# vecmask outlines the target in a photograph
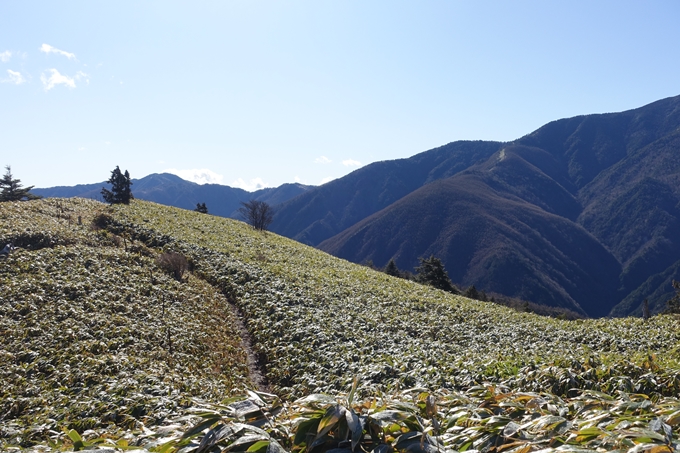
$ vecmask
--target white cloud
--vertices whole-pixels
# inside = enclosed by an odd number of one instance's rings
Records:
[[[5,51],[1,53],[0,54],[0,61],[2,61],[4,63],[8,62],[10,59],[12,55],[12,52],[10,51]]]
[[[89,75],[81,71],[78,71],[75,76],[74,78],[79,81],[81,80],[85,80],[88,85],[89,83]]]
[[[69,59],[77,60],[75,54],[61,50],[47,44],[42,44],[42,45],[39,50],[42,52],[49,54],[50,53],[54,53],[65,56]]]
[[[74,88],[76,87],[74,78],[69,77],[65,75],[60,74],[56,69],[53,68],[48,70],[51,74],[48,78],[45,73],[41,74],[41,80],[46,91],[48,91],[56,86],[56,85],[63,84],[70,88]]]
[[[23,83],[27,80],[22,76],[20,72],[9,70],[7,70],[8,76],[9,77],[5,79],[1,79],[0,82],[5,83],[12,83],[18,85]]]
[[[222,184],[223,176],[208,169],[185,169],[181,170],[172,168],[170,169],[163,170],[163,172],[174,174],[185,180],[197,183],[198,184]]]
[[[351,159],[346,159],[348,160],[343,160],[342,163],[345,166],[353,166],[357,167],[361,166],[361,163],[358,161]]]
[[[297,183],[301,183],[301,180],[299,176],[295,176],[294,178],[294,182]]]
[[[323,156],[316,158],[314,161],[314,163],[319,164],[328,164],[332,162],[332,160],[331,160],[325,156]]]
[[[240,178],[234,181],[230,184],[231,186],[243,189],[250,192],[265,188],[270,186],[264,182],[261,178],[257,177],[247,182]]]
[[[320,183],[322,185],[335,179],[337,178],[331,177],[326,177],[322,179]]]

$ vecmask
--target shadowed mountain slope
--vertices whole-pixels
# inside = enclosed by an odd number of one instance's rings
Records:
[[[535,193],[525,192],[517,195],[493,187],[503,187],[504,168],[509,174],[520,165],[521,159],[506,151],[505,158],[492,168],[471,171],[427,185],[399,201],[321,244],[320,248],[342,258],[357,262],[368,260],[381,264],[392,258],[400,268],[412,269],[417,263],[417,257],[433,254],[443,259],[452,280],[465,286],[470,285],[548,305],[563,307],[592,316],[604,316],[621,298],[610,290],[617,287],[620,265],[610,252],[583,228],[568,219],[528,202],[525,198],[536,199],[542,193],[557,192],[560,198],[564,195],[552,186],[545,190],[544,174],[527,175],[536,185]],[[549,197],[543,197],[546,204],[552,201]]]
[[[674,96],[628,112],[583,116],[555,121],[510,144],[445,181],[429,184],[320,244],[321,249],[356,262],[372,261],[380,267],[392,259],[402,268],[413,270],[418,257],[433,254],[443,259],[453,281],[464,286],[471,285],[545,304],[567,307],[595,316],[606,315],[620,302],[611,313],[623,315],[637,311],[646,296],[654,310],[659,311],[672,289],[668,287],[680,254],[680,98]],[[655,281],[665,288],[652,288]]]
[[[275,188],[266,188],[253,192],[218,184],[207,184],[201,185],[183,179],[173,174],[164,173],[160,174],[152,174],[140,179],[133,179],[132,191],[136,198],[155,202],[184,209],[194,210],[197,203],[206,203],[210,214],[226,217],[238,218],[238,211],[241,202],[255,199],[267,202],[272,205],[280,204],[308,190],[311,187],[300,184],[284,184]],[[49,197],[81,197],[102,200],[100,192],[103,187],[109,187],[106,182],[68,187],[58,187],[39,189],[32,189],[35,194]]]
[[[453,175],[485,160],[500,148],[501,143],[497,142],[471,141],[467,142],[462,141],[453,143],[403,159],[373,163],[353,172],[346,176],[314,188],[299,196],[277,207],[271,229],[275,232],[307,244],[315,245],[353,225],[368,216],[384,208],[427,183]]]

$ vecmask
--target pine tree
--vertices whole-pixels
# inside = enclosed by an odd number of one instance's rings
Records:
[[[468,298],[478,300],[483,300],[480,298],[480,294],[474,285],[470,285],[463,295]]]
[[[104,187],[101,192],[101,193],[105,201],[111,204],[129,204],[130,200],[134,198],[132,194],[130,186],[132,185],[128,171],[126,170],[124,174],[120,171],[118,165],[112,172],[110,179],[107,181],[112,187],[110,191]]]
[[[420,266],[416,267],[416,281],[456,294],[459,294],[459,292],[452,283],[441,261],[432,255],[428,258],[419,258]]]
[[[391,276],[398,277],[402,277],[402,274],[393,259],[390,259],[390,260],[384,269],[384,273]]]
[[[0,202],[9,201],[17,201],[37,199],[42,197],[30,193],[30,191],[34,186],[23,188],[22,187],[20,179],[13,179],[13,176],[11,172],[11,167],[7,164],[5,174],[0,181]]]

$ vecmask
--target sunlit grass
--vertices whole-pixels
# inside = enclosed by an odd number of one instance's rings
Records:
[[[192,418],[179,418],[192,406],[208,407],[251,386],[240,336],[228,302],[236,305],[252,338],[272,392],[284,400],[285,410],[270,420],[266,433],[286,449],[305,450],[306,446],[294,442],[298,426],[287,424],[291,418],[308,416],[304,404],[290,405],[290,401],[323,392],[341,399],[358,376],[355,399],[365,405],[391,394],[382,407],[392,410],[409,401],[417,407],[403,417],[437,418],[436,449],[495,448],[504,443],[507,451],[558,447],[559,443],[604,449],[668,443],[652,421],[659,418],[671,428],[680,421],[677,395],[680,390],[678,318],[658,315],[646,321],[638,318],[565,321],[522,313],[491,303],[470,300],[349,263],[274,234],[258,232],[241,222],[139,201],[110,208],[89,200],[41,200],[33,202],[0,204],[0,240],[21,238],[25,246],[0,265],[2,317],[0,363],[7,386],[0,400],[3,410],[1,442],[27,445],[42,439],[56,439],[55,449],[77,444],[75,428],[86,444],[99,435],[119,440],[123,436],[150,449],[181,444],[179,435]],[[181,282],[158,267],[156,256],[171,251],[188,257],[191,269]],[[433,395],[439,403],[437,415],[419,413],[417,395]],[[396,431],[411,432],[416,426],[388,425],[387,445],[400,449]],[[605,411],[615,414],[607,426],[588,425]],[[91,229],[93,217],[105,213],[106,229]],[[541,417],[561,417],[564,421],[539,425]],[[201,438],[200,430],[184,439],[186,446]],[[641,403],[649,404],[630,412],[626,402]],[[253,451],[270,446],[263,437],[257,447]],[[658,433],[629,434],[637,429]],[[221,423],[216,417],[205,428]]]

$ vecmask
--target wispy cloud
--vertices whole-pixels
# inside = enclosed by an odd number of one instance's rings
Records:
[[[44,71],[41,75],[41,80],[46,91],[48,91],[60,84],[65,85],[70,88],[76,88],[76,81],[85,80],[89,85],[89,76],[85,73],[79,70],[73,78],[66,75],[62,75],[57,69],[52,68],[47,70],[50,74],[48,77]]]
[[[56,53],[56,54],[64,56],[70,59],[76,60],[76,58],[75,54],[58,49],[50,45],[43,43],[39,50],[42,52],[49,54],[50,53]]]
[[[60,84],[65,85],[70,88],[74,88],[76,87],[74,78],[69,77],[65,75],[60,74],[58,70],[53,68],[48,70],[50,73],[49,77],[44,73],[41,74],[41,80],[46,91],[48,91]]]
[[[74,78],[79,81],[81,80],[85,80],[88,85],[89,83],[89,75],[81,71],[78,71],[75,76]]]
[[[320,183],[322,185],[335,179],[337,178],[331,177],[326,177],[322,179]]]
[[[170,169],[163,170],[163,172],[174,174],[185,180],[197,183],[198,184],[221,184],[223,180],[223,175],[218,174],[208,169],[176,169],[172,168]]]
[[[328,164],[332,162],[332,160],[331,160],[325,156],[320,156],[314,160],[314,163],[319,164]]]
[[[264,182],[260,177],[256,178],[252,179],[248,182],[240,178],[234,181],[230,184],[231,186],[243,189],[250,192],[270,186]]]
[[[361,163],[358,161],[351,159],[346,159],[348,160],[343,160],[342,163],[345,166],[352,166],[357,167],[361,166]]]
[[[8,78],[0,80],[1,83],[12,83],[18,85],[24,83],[26,80],[22,75],[20,72],[9,70],[7,70],[8,76]]]
[[[12,55],[12,52],[10,51],[5,51],[1,53],[0,54],[0,61],[2,61],[4,63],[8,62],[10,59]]]

